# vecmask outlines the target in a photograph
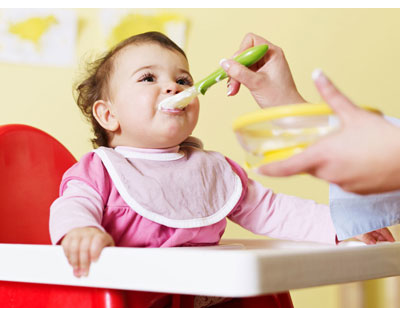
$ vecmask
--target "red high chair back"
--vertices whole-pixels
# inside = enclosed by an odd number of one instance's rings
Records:
[[[51,204],[58,196],[59,185],[64,172],[77,161],[63,145],[50,135],[38,129],[29,126],[17,124],[0,126],[0,223],[0,243],[25,244],[50,244],[49,227],[49,209]],[[80,287],[0,281],[0,307],[120,307],[125,306],[123,291]]]
[[[0,172],[1,176],[0,191],[1,210],[0,215],[0,243],[46,244],[50,244],[49,227],[49,209],[51,204],[58,196],[58,189],[63,174],[76,160],[64,146],[53,137],[38,129],[24,125],[13,124],[0,126]]]

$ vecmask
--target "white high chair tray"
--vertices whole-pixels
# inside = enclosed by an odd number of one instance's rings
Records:
[[[334,246],[312,243],[256,239],[252,240],[223,240],[220,246],[207,247],[163,248],[105,248],[98,262],[92,264],[89,276],[85,278],[75,278],[60,246],[7,244],[0,244],[0,280],[9,281],[69,285],[160,292],[215,296],[238,297],[254,296],[293,289],[400,275],[400,242],[379,244],[367,246],[359,242],[347,242]]]

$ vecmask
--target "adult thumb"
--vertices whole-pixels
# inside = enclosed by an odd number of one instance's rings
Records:
[[[245,85],[249,90],[253,90],[257,87],[257,83],[259,82],[258,74],[234,60],[223,59],[220,63],[221,67],[224,69],[228,76],[232,78]]]

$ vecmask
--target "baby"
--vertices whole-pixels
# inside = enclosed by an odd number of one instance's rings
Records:
[[[50,231],[52,242],[62,246],[76,277],[87,276],[91,262],[96,261],[105,246],[142,247],[168,247],[218,244],[226,228],[227,218],[254,233],[276,238],[336,244],[336,235],[327,206],[318,204],[313,201],[275,193],[247,177],[245,172],[238,164],[219,153],[205,150],[200,140],[190,136],[197,123],[199,112],[199,99],[195,99],[183,110],[157,110],[157,105],[166,98],[176,94],[193,85],[193,81],[185,53],[167,37],[158,32],[150,32],[130,37],[122,42],[93,64],[88,77],[77,87],[78,95],[77,102],[84,115],[91,121],[95,137],[93,141],[95,150],[86,154],[64,174],[60,188],[60,196],[51,206]],[[386,228],[360,237],[378,240],[394,240]]]

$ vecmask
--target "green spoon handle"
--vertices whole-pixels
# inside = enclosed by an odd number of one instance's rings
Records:
[[[262,58],[266,53],[268,49],[268,45],[259,45],[248,49],[243,52],[234,58],[234,60],[247,67],[251,66]],[[209,88],[216,83],[226,78],[227,76],[226,72],[221,68],[220,68],[202,80],[198,82],[194,85],[197,91],[204,95],[208,88]]]

